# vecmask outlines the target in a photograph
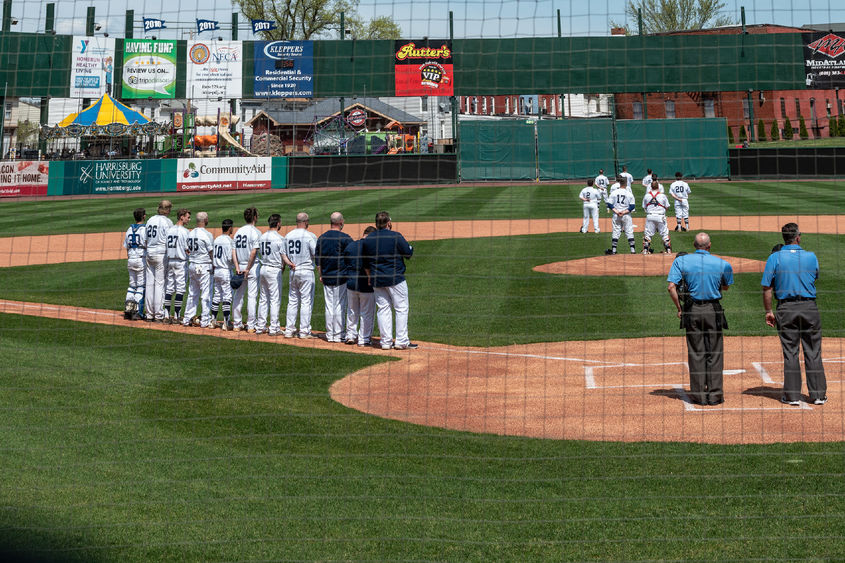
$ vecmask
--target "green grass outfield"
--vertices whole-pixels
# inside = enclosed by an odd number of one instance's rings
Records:
[[[537,440],[452,432],[389,421],[351,411],[331,401],[326,390],[333,379],[380,361],[371,357],[266,344],[0,314],[0,353],[6,360],[0,374],[0,445],[3,480],[0,494],[0,555],[23,551],[36,560],[58,561],[359,560],[549,561],[657,559],[845,559],[845,481],[842,477],[843,444],[804,444],[732,447],[682,444],[627,444]]]
[[[348,222],[372,222],[376,211],[388,210],[396,223],[407,221],[444,221],[460,219],[504,219],[582,217],[582,207],[578,197],[582,184],[557,185],[544,184],[516,186],[445,187],[340,191],[330,189],[304,192],[275,191],[229,194],[189,194],[177,193],[154,196],[30,201],[0,201],[0,236],[124,231],[132,221],[132,209],[141,206],[152,216],[161,197],[172,199],[175,208],[186,207],[195,212],[208,211],[212,226],[218,226],[223,219],[231,218],[240,226],[245,206],[255,205],[260,213],[259,224],[263,226],[271,213],[281,213],[284,222],[292,223],[298,211],[309,211],[313,223],[326,224],[331,212],[341,210]],[[731,215],[828,214],[845,209],[845,191],[837,182],[692,182],[691,215]],[[638,207],[636,215],[642,216],[641,199],[644,194],[643,186],[635,185]],[[673,179],[666,177],[661,181],[667,189]]]

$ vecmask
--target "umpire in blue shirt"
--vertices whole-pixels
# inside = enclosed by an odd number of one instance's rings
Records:
[[[784,361],[784,380],[782,402],[799,407],[801,396],[801,371],[799,361],[799,343],[803,346],[807,384],[810,401],[819,406],[826,402],[826,379],[821,356],[821,318],[816,302],[816,291],[815,282],[819,275],[819,262],[814,253],[800,248],[801,235],[797,223],[788,223],[782,227],[783,246],[778,252],[774,252],[768,257],[761,282],[766,323],[772,327],[777,327],[781,343]],[[772,295],[778,300],[776,314],[772,309]]]
[[[710,254],[711,242],[708,233],[701,232],[696,235],[694,243],[695,252],[677,257],[672,264],[668,278],[668,291],[675,305],[686,332],[690,378],[690,397],[693,402],[702,405],[717,405],[724,402],[723,379],[724,352],[723,347],[723,330],[728,328],[720,300],[723,294],[733,283],[732,266],[726,261]],[[684,279],[689,289],[689,300],[682,307],[676,286]]]

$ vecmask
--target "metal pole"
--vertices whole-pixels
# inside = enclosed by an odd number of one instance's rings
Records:
[[[0,159],[4,158],[5,153],[4,150],[4,146],[5,142],[4,137],[5,115],[5,108],[7,95],[8,85],[7,80],[4,86],[3,96],[0,102],[0,111],[2,111],[2,114],[0,114]]]
[[[86,26],[86,36],[93,36],[95,31],[95,7],[90,5],[87,9]]]
[[[743,5],[741,8],[741,19],[742,33],[745,34],[747,33],[746,26],[746,18],[745,9]]]
[[[125,17],[125,38],[134,38],[134,10],[127,10]]]
[[[616,108],[615,97],[612,93],[610,96],[611,112],[612,140],[614,163],[614,175],[618,175],[618,139],[616,117]]]
[[[756,130],[754,126],[754,114],[752,96],[752,90],[748,88],[747,93],[747,101],[749,112],[749,128],[748,139],[752,142],[759,139],[755,138],[756,134]]]
[[[55,31],[55,3],[48,3],[46,6],[45,32],[49,33]]]
[[[232,40],[238,40],[238,14],[236,13],[232,13]]]
[[[344,40],[345,38],[345,13],[341,11],[340,16],[340,40]]]
[[[453,151],[456,155],[457,169],[457,176],[456,180],[460,183],[461,179],[461,161],[458,149],[459,149],[459,137],[458,102],[457,97],[453,94],[450,99],[451,107]],[[451,42],[454,38],[454,28],[453,13],[450,9],[449,14],[449,36]]]
[[[637,11],[638,29],[638,35],[642,36],[643,34],[643,26],[642,9],[638,7]]]
[[[11,28],[11,20],[12,0],[4,0],[3,3],[2,26],[2,32],[10,32]]]
[[[561,22],[561,18],[560,9],[557,9],[557,36],[560,38],[562,35]]]

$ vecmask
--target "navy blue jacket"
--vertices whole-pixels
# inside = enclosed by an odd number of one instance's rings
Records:
[[[404,281],[405,268],[404,259],[412,257],[413,249],[401,234],[385,228],[375,231],[363,239],[363,256],[364,268],[370,270],[372,284],[374,288],[395,286]]]
[[[344,254],[345,273],[347,278],[347,289],[364,293],[373,293],[373,289],[368,280],[363,264],[363,260],[361,254],[363,240],[353,241],[347,245]]]
[[[335,230],[330,230],[325,232],[319,237],[317,241],[315,254],[316,264],[320,269],[320,274],[323,284],[327,286],[337,286],[346,282],[344,271],[343,254],[346,247],[353,241],[351,237],[341,231]]]

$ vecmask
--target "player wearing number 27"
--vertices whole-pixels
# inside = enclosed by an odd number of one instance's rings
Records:
[[[187,263],[187,240],[189,233],[185,225],[189,223],[191,218],[190,210],[184,208],[177,210],[177,223],[167,231],[167,271],[164,304],[165,309],[164,314],[166,321],[179,324],[182,313],[183,298],[186,287]],[[174,316],[170,318],[170,309],[172,303],[174,307]]]
[[[211,313],[211,280],[213,237],[206,229],[208,222],[208,214],[204,212],[198,212],[196,220],[197,226],[190,233],[187,240],[187,248],[190,261],[189,270],[189,289],[184,318],[182,324],[187,327],[196,313],[198,303],[201,304],[202,311],[199,325],[204,328],[213,328]]]
[[[281,226],[281,216],[273,213],[268,219],[269,230],[260,237],[258,244],[258,252],[261,263],[259,282],[260,288],[256,333],[260,334],[266,331],[272,336],[280,334],[279,312],[281,297],[282,275],[285,264],[292,265],[285,253],[286,238],[279,233]],[[270,321],[267,327],[268,310]]]
[[[289,338],[293,337],[296,330],[297,311],[299,314],[299,338],[307,339],[315,337],[311,333],[311,320],[315,288],[314,265],[317,237],[307,230],[309,226],[309,217],[307,213],[302,212],[297,214],[296,219],[297,228],[291,231],[285,236],[286,242],[286,254],[290,262],[291,271],[289,277],[289,290],[286,320],[285,337]]]

